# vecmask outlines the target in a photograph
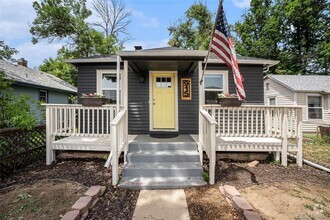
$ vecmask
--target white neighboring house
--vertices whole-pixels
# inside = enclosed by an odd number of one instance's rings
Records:
[[[274,75],[270,74],[264,77],[264,97],[265,105],[274,105],[278,106],[289,105],[299,105],[304,106],[302,114],[303,120],[303,132],[316,132],[317,126],[320,125],[330,125],[330,76],[312,75]]]

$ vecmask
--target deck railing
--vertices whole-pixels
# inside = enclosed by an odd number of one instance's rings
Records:
[[[116,115],[116,105],[106,105],[98,107],[92,107],[84,106],[77,104],[68,105],[66,104],[46,104],[46,123],[51,130],[49,131],[52,135],[59,136],[81,136],[102,137],[110,135],[110,124]]]
[[[210,180],[210,184],[214,184],[215,176],[215,171],[216,153],[215,148],[216,140],[216,136],[215,127],[217,123],[214,118],[210,115],[209,115],[207,111],[203,110],[200,111],[201,115],[201,125],[202,129],[200,131],[200,138],[199,142],[203,148],[203,149],[206,153],[209,159],[209,170],[210,176],[209,174]]]
[[[110,161],[111,159],[112,167],[112,184],[115,185],[117,184],[119,179],[118,168],[119,168],[118,163],[119,158],[121,154],[121,152],[124,152],[124,159],[126,164],[126,157],[128,149],[128,125],[127,127],[128,117],[127,110],[121,110],[111,123],[111,132],[110,130],[111,136],[110,140],[111,142],[111,149],[112,149],[108,159]]]
[[[257,137],[276,138],[281,139],[282,146],[281,149],[282,163],[285,167],[287,165],[288,143],[288,138],[295,138],[297,142],[297,162],[300,167],[302,164],[302,107],[298,106],[257,106],[225,107],[217,105],[205,105],[200,112],[200,132],[199,141],[210,160],[210,183],[214,184],[214,175],[213,170],[215,165],[216,149],[216,137]]]
[[[217,121],[216,130],[217,135],[224,137],[272,137],[281,138],[285,134],[289,138],[296,138],[298,135],[298,121],[301,121],[301,114],[302,108],[295,106],[262,106],[258,105],[252,106],[230,107],[222,107],[218,105],[205,105],[203,108]]]

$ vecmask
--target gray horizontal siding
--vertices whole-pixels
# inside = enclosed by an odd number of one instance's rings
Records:
[[[264,102],[263,76],[263,67],[260,65],[241,65],[239,66],[242,76],[243,74],[244,79],[243,86],[244,84],[246,95],[246,102],[252,104],[263,104]],[[225,66],[223,65],[216,65],[208,64],[207,70],[229,70],[228,75],[228,79],[229,93],[236,93],[235,86],[234,78],[231,70]]]
[[[145,82],[141,83],[139,79],[141,74],[142,73],[137,73],[129,70],[128,75],[128,130],[130,134],[138,134],[149,133],[149,80],[148,73],[144,73],[145,77]]]
[[[198,82],[198,70],[191,74],[181,73],[178,74],[178,97],[179,101],[178,103],[179,125],[179,131],[180,133],[191,134],[197,134],[198,132],[198,115],[199,111]],[[181,100],[181,79],[183,78],[191,78],[192,82],[192,100]]]
[[[96,74],[96,70],[101,69],[103,70],[116,69],[116,65],[114,64],[94,63],[96,64],[80,64],[78,67],[77,83],[78,91],[78,97],[80,97],[82,93],[92,93],[96,92],[97,88],[96,87],[96,81],[97,79]]]

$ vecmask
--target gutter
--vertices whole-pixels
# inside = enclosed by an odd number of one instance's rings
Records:
[[[51,87],[44,86],[35,84],[27,83],[16,81],[15,81],[11,84],[13,85],[22,86],[31,87],[29,88],[44,89],[58,92],[67,93],[72,93],[76,94],[78,93],[77,91],[65,90],[55,88]]]

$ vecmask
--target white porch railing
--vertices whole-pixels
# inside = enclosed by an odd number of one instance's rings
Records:
[[[110,124],[116,115],[116,105],[106,105],[98,107],[91,107],[79,105],[51,104],[46,104],[46,124],[49,125],[49,134],[56,136],[80,136],[101,137],[110,136]]]
[[[202,130],[201,128],[202,135],[200,135],[201,139],[199,140],[199,144],[201,145],[203,149],[206,153],[209,159],[209,171],[210,175],[209,176],[210,180],[210,184],[214,184],[215,176],[215,172],[216,152],[215,148],[216,140],[216,132],[215,127],[217,123],[214,118],[210,115],[209,115],[207,111],[203,110],[200,111],[202,117],[201,118],[201,122]]]
[[[289,149],[297,151],[297,162],[300,167],[302,164],[302,107],[296,106],[252,106],[230,107],[224,107],[217,105],[205,105],[200,113],[204,117],[203,118],[200,130],[203,134],[203,137],[200,136],[200,143],[210,159],[210,184],[214,184],[214,176],[211,172],[213,172],[213,163],[217,149],[217,138],[230,137],[234,140],[234,137],[241,138],[259,138],[276,138],[281,140],[281,146],[280,150],[282,158],[282,165],[287,166],[288,138],[295,138],[297,141],[297,147]],[[237,143],[231,142],[226,145],[236,145],[232,149],[237,150],[242,145],[241,151],[248,149],[247,145],[252,146],[251,152],[253,148],[258,152],[258,148],[253,147],[257,143]],[[205,132],[210,130],[215,122],[214,132]],[[273,149],[269,151],[274,151],[274,148],[265,148],[262,150]],[[211,153],[209,149],[215,149],[211,151]]]
[[[109,162],[107,162],[111,160],[112,168],[112,184],[115,185],[117,184],[119,179],[118,168],[119,168],[118,163],[119,158],[121,154],[121,152],[124,152],[124,161],[126,164],[126,157],[128,149],[128,117],[127,110],[121,110],[111,123],[111,130],[110,132],[111,136],[110,141],[111,139],[111,152],[107,161],[106,165],[106,167]]]

